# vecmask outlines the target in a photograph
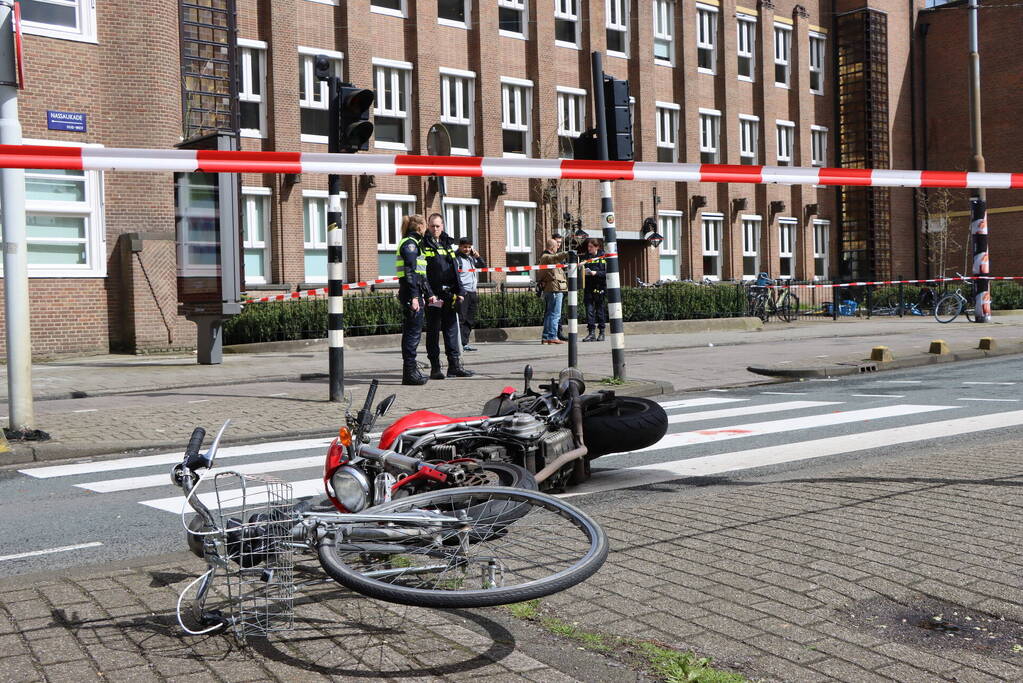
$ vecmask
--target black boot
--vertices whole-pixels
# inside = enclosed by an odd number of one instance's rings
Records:
[[[464,368],[461,363],[460,356],[456,354],[450,354],[448,357],[448,366],[447,377],[472,377],[475,373]]]
[[[602,327],[599,331],[596,341],[601,342],[605,341],[605,332],[603,328]]]
[[[428,381],[428,379],[420,373],[419,369],[416,363],[414,361],[403,365],[402,385],[418,386],[425,385]]]
[[[595,338],[594,333],[591,329],[586,336],[580,341],[585,342],[591,342],[596,341],[596,336]]]
[[[437,380],[446,378],[441,366],[441,364],[438,357],[438,359],[430,359],[431,369],[430,373],[429,378]]]
[[[557,338],[563,342],[567,342],[568,338],[562,330],[562,328],[560,324],[558,327]]]

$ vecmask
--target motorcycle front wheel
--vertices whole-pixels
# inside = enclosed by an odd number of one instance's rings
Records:
[[[460,518],[457,522],[394,519],[374,525],[360,524],[349,532],[338,531],[323,537],[318,546],[319,562],[330,577],[346,587],[373,598],[413,606],[441,608],[483,607],[520,602],[546,596],[572,587],[594,574],[605,561],[609,550],[606,534],[589,516],[563,501],[537,492],[495,487],[474,487],[431,492],[394,501],[365,511],[373,514],[431,513]]]

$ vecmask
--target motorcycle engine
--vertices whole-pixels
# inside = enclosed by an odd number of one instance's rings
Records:
[[[509,419],[503,422],[499,428],[499,432],[513,438],[525,441],[531,441],[539,438],[546,428],[544,424],[532,415],[527,413],[516,413]]]

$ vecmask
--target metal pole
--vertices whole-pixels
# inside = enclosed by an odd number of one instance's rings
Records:
[[[25,215],[24,169],[7,168],[0,171],[0,200],[2,204],[4,292],[8,385],[9,423],[11,433],[24,433],[34,429],[34,413],[31,383],[31,346]],[[18,93],[13,34],[13,0],[0,0],[0,145],[22,145],[22,132],[18,115]]]
[[[969,0],[970,121],[971,125],[971,146],[972,150],[971,171],[985,172],[985,162],[982,150],[982,136],[978,12],[978,0]],[[974,189],[971,201],[971,232],[973,247],[973,275],[977,276],[989,274],[989,247],[986,214],[986,189]],[[986,280],[975,280],[975,323],[986,323],[991,321],[990,308],[990,282]]]
[[[344,218],[341,202],[341,175],[328,174],[327,246],[328,250],[328,312],[329,400],[333,402],[343,402],[344,386],[343,271],[343,250]],[[332,76],[329,80],[329,107],[328,152],[335,153],[341,152],[339,109],[340,78]]]
[[[568,367],[577,367],[578,317],[577,305],[578,301],[578,255],[575,250],[570,250],[567,259],[567,273],[568,295],[567,311],[568,323]]]
[[[978,277],[987,276],[989,272],[988,233],[986,214],[986,202],[979,198],[972,198],[971,203],[971,232],[974,257],[973,261],[972,274]],[[990,280],[985,279],[975,279],[974,283],[975,289],[975,322],[991,322]]]
[[[608,312],[608,322],[611,338],[613,377],[618,380],[624,380],[626,376],[624,331],[622,317],[622,300],[620,284],[618,252],[611,180],[601,180],[601,225],[603,229],[604,251],[612,256],[606,257],[606,292]],[[591,56],[591,65],[593,81],[593,98],[598,136],[598,154],[601,160],[608,161],[606,116],[604,99],[602,57],[600,52],[593,52]]]

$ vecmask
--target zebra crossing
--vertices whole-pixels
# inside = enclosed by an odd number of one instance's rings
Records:
[[[593,462],[593,478],[563,495],[574,496],[673,480],[684,477],[705,476],[843,454],[978,431],[1023,425],[1023,410],[968,415],[971,406],[950,398],[940,404],[900,402],[901,395],[863,394],[825,395],[819,400],[796,398],[794,393],[764,392],[733,395],[714,394],[660,402],[668,414],[669,431],[658,443],[632,453],[610,455]],[[131,501],[156,510],[179,514],[185,500],[169,481],[168,470],[182,459],[182,452],[157,455],[20,469],[21,474],[31,478],[60,480],[75,490],[94,494],[131,496]],[[323,484],[319,473],[331,437],[222,448],[217,457],[218,470],[252,474],[272,473],[292,484],[294,497],[323,495]],[[214,493],[203,493],[199,498],[211,506],[216,502]]]

